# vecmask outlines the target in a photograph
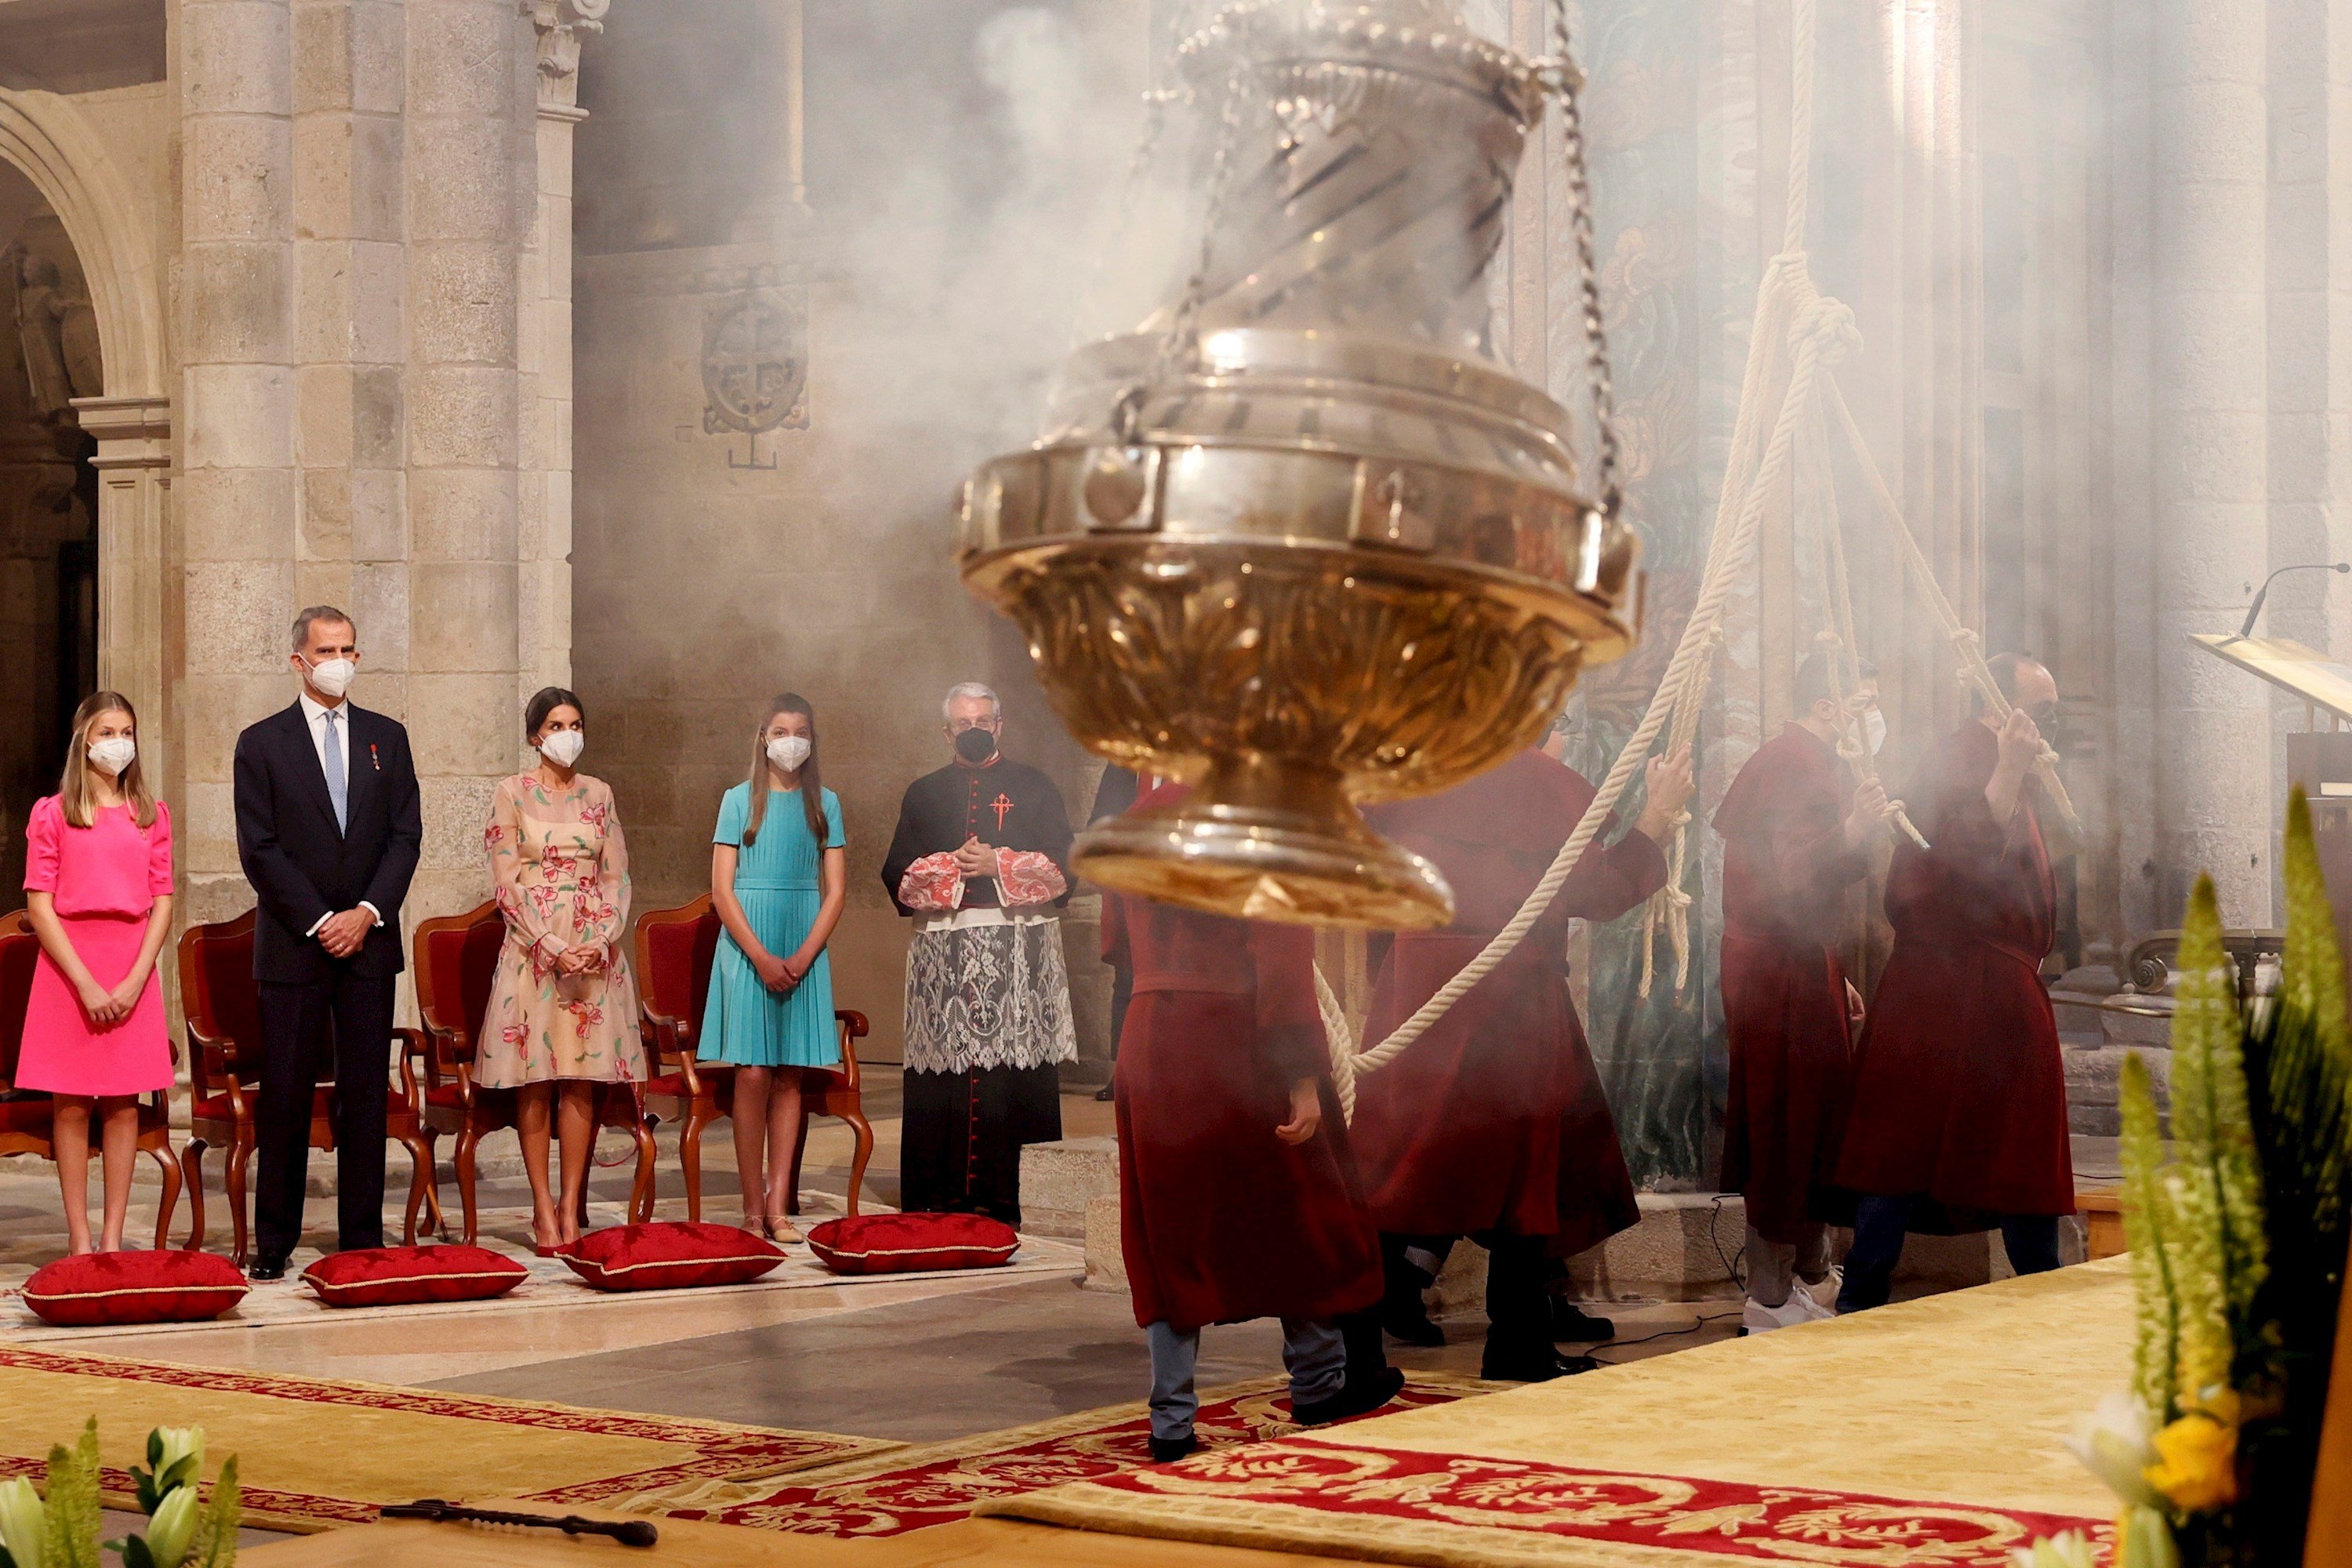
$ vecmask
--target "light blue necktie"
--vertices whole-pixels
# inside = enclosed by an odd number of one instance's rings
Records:
[[[337,819],[339,831],[347,830],[347,784],[345,765],[336,727],[339,717],[339,710],[328,709],[324,715],[327,727],[323,760],[325,778]]]

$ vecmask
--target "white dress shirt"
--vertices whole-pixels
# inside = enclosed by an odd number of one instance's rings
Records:
[[[335,708],[336,722],[331,727],[325,720],[330,709],[315,700],[305,689],[298,698],[324,779],[327,773],[327,746],[335,745],[346,786],[347,804],[353,775],[350,763],[350,710],[347,702]],[[368,910],[377,926],[383,924],[381,912],[371,903],[362,900],[359,907]],[[322,916],[305,935],[314,936],[331,913]]]

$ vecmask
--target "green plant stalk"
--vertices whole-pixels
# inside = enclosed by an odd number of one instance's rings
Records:
[[[2166,1425],[2177,1415],[2172,1398],[2178,1357],[2179,1306],[2160,1177],[2163,1151],[2149,1072],[2139,1052],[2126,1056],[2121,1077],[2121,1163],[2124,1181],[2124,1221],[2134,1276],[2136,1317],[2134,1393],[2153,1428]]]

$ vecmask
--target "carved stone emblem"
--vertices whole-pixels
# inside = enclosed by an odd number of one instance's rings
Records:
[[[756,436],[780,427],[806,428],[807,338],[805,300],[797,290],[754,289],[716,300],[706,311],[702,368],[707,400],[702,426],[708,435],[730,430]]]

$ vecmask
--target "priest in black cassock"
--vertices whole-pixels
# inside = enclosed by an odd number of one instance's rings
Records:
[[[882,876],[899,910],[918,922],[907,964],[900,1207],[909,1212],[976,1212],[1018,1226],[1020,1149],[1061,1137],[1058,1064],[1075,1058],[1076,1043],[1057,911],[1071,897],[1068,858],[1073,836],[1062,798],[1044,773],[1003,757],[1001,704],[987,687],[969,682],[951,689],[943,706],[955,760],[908,786]]]

